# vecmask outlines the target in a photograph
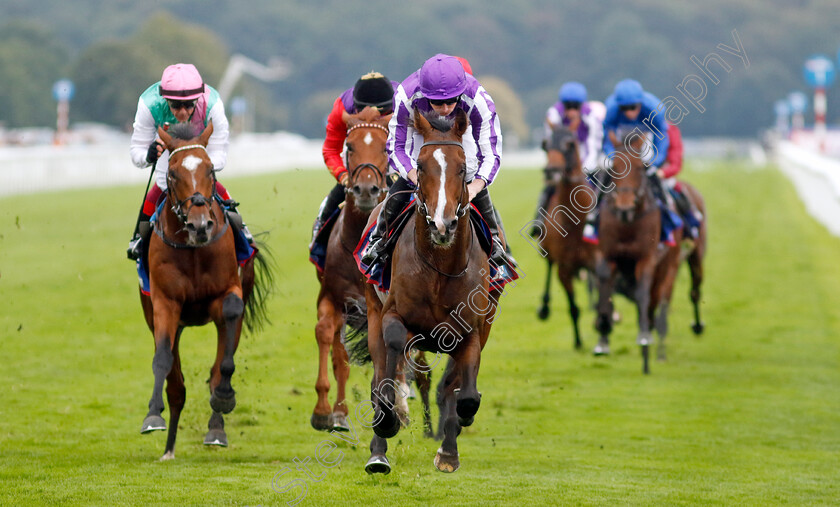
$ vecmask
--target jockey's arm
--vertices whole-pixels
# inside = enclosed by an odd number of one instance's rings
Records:
[[[322,155],[326,166],[332,175],[340,182],[347,177],[347,170],[342,159],[342,155],[346,138],[347,128],[342,116],[346,112],[340,95],[334,103],[331,111],[328,117],[325,138],[322,148]]]
[[[157,131],[155,125],[155,121],[149,109],[145,104],[141,98],[138,102],[138,107],[136,112],[130,144],[130,154],[132,162],[137,168],[146,168],[151,165],[147,159],[149,147],[155,140],[157,136]]]
[[[415,163],[409,151],[409,139],[413,139],[414,131],[413,126],[412,107],[401,84],[397,89],[395,96],[395,110],[389,122],[389,135],[387,143],[387,148],[389,156],[389,165],[392,171],[397,172],[402,178],[407,179],[413,183],[417,182]]]
[[[225,168],[229,143],[229,124],[227,119],[222,101],[218,100],[213,106],[209,112],[207,117],[208,123],[212,120],[213,128],[213,132],[208,141],[207,150],[215,171],[220,171]]]
[[[492,100],[482,86],[476,95],[473,106],[469,114],[472,128],[472,136],[477,139],[476,144],[477,150],[476,154],[478,168],[474,178],[484,180],[483,188],[491,185],[501,165],[501,160],[503,141],[499,119]],[[474,181],[476,187],[480,184]]]
[[[598,157],[601,151],[604,136],[603,123],[591,114],[584,117],[583,120],[588,126],[588,136],[586,140],[586,159],[582,161],[582,166],[584,171],[589,172],[596,170],[599,166],[599,162]]]

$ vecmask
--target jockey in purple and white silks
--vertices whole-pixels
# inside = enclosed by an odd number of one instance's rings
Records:
[[[453,56],[438,54],[426,61],[420,69],[409,76],[400,84],[395,93],[395,111],[389,126],[390,132],[388,143],[391,170],[399,174],[400,179],[391,186],[369,244],[362,254],[361,261],[369,265],[384,253],[382,240],[386,223],[393,221],[409,202],[412,193],[402,191],[416,188],[416,160],[423,142],[422,136],[414,129],[414,114],[436,114],[442,117],[452,117],[456,109],[462,109],[467,115],[470,125],[462,140],[467,162],[467,186],[471,199],[493,234],[493,245],[490,258],[497,265],[504,263],[517,266],[498,239],[499,225],[487,187],[492,183],[500,168],[502,151],[502,136],[494,102],[488,93],[472,75],[466,73],[461,63]]]
[[[545,144],[550,140],[554,130],[558,125],[563,125],[577,135],[579,157],[584,173],[590,173],[596,171],[602,158],[604,107],[599,101],[587,101],[587,91],[584,85],[578,82],[567,82],[562,85],[558,94],[558,101],[547,109],[545,125]],[[541,192],[535,217],[536,222],[542,223],[544,218],[540,211],[545,210],[556,188],[556,181],[547,173],[543,191]],[[530,232],[531,236],[538,237],[540,233],[540,227],[536,224]]]

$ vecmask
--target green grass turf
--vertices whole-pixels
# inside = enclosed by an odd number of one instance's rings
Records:
[[[357,447],[309,427],[317,366],[314,333],[317,282],[306,252],[313,215],[332,182],[325,171],[299,171],[225,180],[253,230],[267,230],[279,265],[277,292],[270,302],[272,325],[262,334],[244,337],[236,357],[237,409],[226,418],[230,448],[205,448],[201,444],[210,412],[205,382],[216,345],[211,327],[185,330],[181,349],[188,393],[174,461],[160,462],[166,434],[139,435],[153,383],[151,364],[154,345],[141,316],[134,266],[123,256],[143,188],[128,187],[16,197],[0,200],[0,387],[0,505],[71,504],[284,505],[297,491],[276,493],[271,482],[286,466],[291,471],[275,480],[278,489],[295,479],[307,482],[307,494],[301,505],[545,505],[840,504],[840,395],[838,296],[840,239],[831,237],[806,214],[791,185],[777,172],[722,163],[684,175],[704,192],[709,206],[710,240],[703,308],[707,331],[699,340],[692,335],[687,269],[682,268],[672,307],[669,362],[653,362],[651,376],[642,376],[632,308],[624,301],[618,306],[625,317],[613,336],[613,356],[595,359],[589,352],[596,341],[591,310],[582,312],[585,352],[574,352],[565,301],[555,280],[551,319],[541,323],[535,316],[545,274],[544,261],[515,232],[530,219],[541,180],[538,171],[505,171],[492,189],[525,276],[506,296],[483,357],[478,383],[484,397],[475,422],[459,438],[462,468],[451,476],[437,472],[431,461],[439,444],[424,438],[416,423],[390,441],[391,475],[370,477],[363,472],[371,430],[360,427]],[[316,447],[324,440],[338,442],[344,458],[330,470],[315,463]],[[370,369],[353,368],[350,384],[351,407],[368,396]],[[295,469],[295,458],[308,458],[317,481]],[[410,402],[416,420],[420,401]]]

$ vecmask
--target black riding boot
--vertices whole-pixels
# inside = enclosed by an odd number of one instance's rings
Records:
[[[517,266],[515,259],[507,253],[499,238],[500,229],[496,219],[495,211],[489,193],[487,189],[483,189],[473,198],[472,202],[488,226],[492,237],[492,243],[490,259],[497,267],[506,264],[513,268]]]
[[[399,215],[411,199],[413,187],[407,180],[401,178],[392,184],[386,197],[377,220],[376,225],[372,231],[370,240],[367,246],[361,255],[360,259],[363,264],[370,266],[375,261],[380,258],[385,259],[386,255],[384,251],[385,243],[384,236],[387,231],[388,224],[394,221]]]
[[[702,215],[696,207],[683,192],[675,190],[671,193],[677,209],[681,216],[686,217],[692,217],[699,222],[702,220]],[[696,239],[698,232],[696,227],[689,227],[687,223],[685,229],[689,239]]]
[[[236,230],[242,231],[246,239],[252,246],[256,246],[253,236],[247,226],[243,221],[241,214],[240,215],[236,207],[240,204],[232,199],[230,199],[221,201],[222,206],[230,222]]]
[[[134,232],[127,251],[127,257],[131,260],[138,260],[142,253],[142,244],[147,243],[151,232],[151,227],[149,222],[151,217],[143,212],[141,208]]]
[[[600,204],[606,191],[604,190],[612,183],[612,179],[609,173],[605,171],[599,177],[600,170],[592,173],[589,177],[593,180],[597,180],[599,184],[595,185],[597,189],[596,203],[592,210],[587,214],[583,234],[583,238],[594,238],[597,230],[600,211]]]
[[[313,225],[312,238],[314,241],[315,236],[324,224],[335,211],[338,207],[345,199],[345,188],[341,183],[337,183],[323,201],[320,207],[318,215]]]
[[[544,217],[540,212],[540,210],[546,210],[548,204],[556,189],[555,184],[547,184],[541,192],[535,217],[535,221],[540,224],[544,224]],[[535,238],[539,237],[541,230],[538,225],[534,225],[530,232],[530,236]]]

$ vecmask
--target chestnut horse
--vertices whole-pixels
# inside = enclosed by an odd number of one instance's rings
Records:
[[[223,415],[231,412],[235,405],[235,395],[230,379],[234,371],[234,356],[239,340],[244,314],[250,330],[258,329],[265,321],[265,298],[272,282],[272,276],[265,258],[259,253],[240,267],[236,257],[233,229],[226,214],[215,197],[215,174],[206,147],[213,128],[211,123],[196,139],[190,125],[176,126],[167,132],[158,128],[159,136],[170,153],[167,180],[166,202],[156,220],[148,249],[150,296],[140,295],[147,325],[154,335],[155,351],[153,360],[154,386],[148,413],[143,422],[141,433],[167,429],[161,414],[164,407],[162,391],[165,379],[170,412],[169,430],[163,460],[173,459],[179,419],[185,403],[186,392],[179,354],[179,341],[184,327],[203,325],[212,321],[217,327],[217,353],[209,378],[211,415],[204,444],[227,446]]]
[[[544,294],[538,315],[541,320],[547,319],[550,312],[550,285],[553,265],[557,263],[559,279],[566,293],[573,327],[575,349],[582,348],[578,321],[580,312],[575,300],[574,281],[583,269],[594,274],[595,262],[595,246],[582,240],[587,211],[594,207],[597,194],[587,184],[580,160],[576,135],[564,125],[553,127],[551,136],[545,146],[547,155],[546,180],[555,182],[555,189],[543,214],[545,221],[540,233],[540,245],[544,251],[548,267]]]
[[[660,243],[661,215],[642,158],[644,138],[636,134],[617,149],[612,174],[615,187],[606,194],[600,205],[604,208],[600,215],[598,258],[596,268],[599,284],[599,299],[596,326],[601,335],[595,354],[609,354],[609,337],[613,321],[613,293],[616,288],[637,304],[639,329],[637,341],[642,350],[644,374],[649,373],[649,345],[652,340],[651,325],[655,321],[660,340],[659,357],[664,360],[668,307],[680,260],[681,229],[674,231],[675,246],[670,246]]]
[[[363,306],[365,279],[355,263],[353,252],[363,232],[371,211],[383,199],[387,189],[388,156],[386,150],[390,114],[382,117],[375,108],[366,108],[354,116],[345,112],[344,121],[348,128],[346,142],[346,166],[349,170],[345,205],[339,213],[328,242],[324,269],[316,273],[321,286],[317,301],[318,320],[315,331],[319,349],[319,370],[315,387],[318,399],[311,418],[311,425],[318,430],[348,431],[345,389],[349,374],[348,355],[341,340],[345,324],[355,327],[366,327],[367,314],[355,315]],[[332,367],[337,386],[336,402],[331,409],[328,398],[330,384],[328,374],[328,356],[332,351]]]
[[[390,292],[381,298],[373,285],[367,285],[368,321],[368,345],[374,366],[371,399],[374,409],[374,437],[371,443],[371,457],[366,466],[368,473],[389,473],[391,468],[386,456],[387,440],[397,434],[400,424],[394,409],[398,396],[405,396],[395,381],[398,365],[405,359],[415,370],[428,371],[439,363],[441,351],[450,354],[453,360],[444,374],[442,392],[445,400],[443,414],[444,438],[434,460],[435,466],[443,472],[453,472],[460,467],[456,439],[462,427],[472,425],[481,397],[476,384],[481,352],[488,338],[499,295],[497,291],[488,294],[490,268],[487,255],[482,249],[467,214],[470,205],[466,181],[466,158],[461,139],[468,126],[466,114],[459,110],[451,123],[441,119],[429,120],[416,110],[414,114],[414,126],[424,140],[417,159],[418,180],[415,218],[407,223],[394,248]],[[436,353],[438,357],[429,368],[420,366],[409,355],[412,348]]]

